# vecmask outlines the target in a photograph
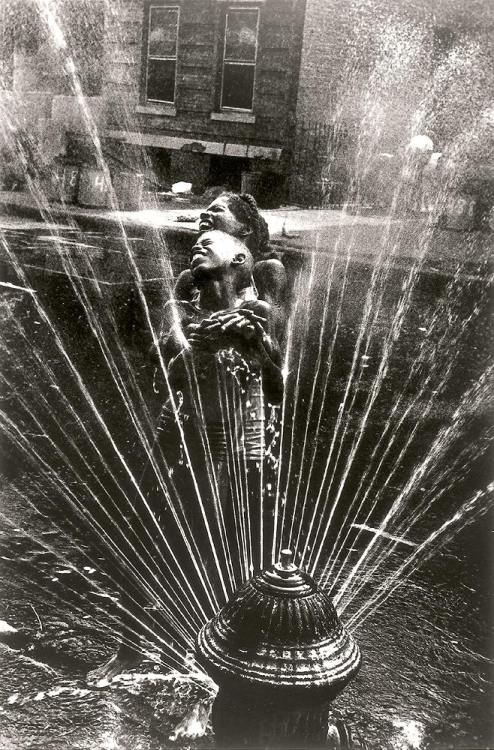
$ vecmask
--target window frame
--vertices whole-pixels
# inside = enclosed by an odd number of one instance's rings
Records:
[[[223,46],[221,64],[221,85],[219,107],[220,111],[229,112],[252,113],[254,112],[257,71],[259,43],[259,36],[261,12],[261,8],[257,5],[252,4],[248,6],[231,5],[225,10],[224,19]],[[227,41],[228,17],[229,13],[236,13],[251,12],[255,11],[257,15],[256,31],[255,54],[254,61],[249,61],[241,62],[225,60],[226,47]],[[224,85],[225,73],[225,64],[244,66],[250,66],[254,68],[254,73],[252,91],[252,99],[250,108],[233,107],[223,104]]]
[[[180,16],[181,6],[176,4],[158,3],[151,3],[146,7],[147,23],[146,66],[146,70],[144,82],[144,103],[157,106],[165,105],[170,106],[175,106],[177,94],[177,77],[178,61]],[[177,13],[176,36],[175,57],[150,56],[149,52],[151,37],[151,19],[153,10],[175,10]],[[153,99],[148,97],[149,65],[150,60],[175,61],[175,69],[173,95],[173,100],[169,100]]]

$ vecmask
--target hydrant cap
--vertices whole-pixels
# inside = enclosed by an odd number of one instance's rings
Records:
[[[197,648],[198,658],[210,675],[220,684],[298,691],[338,692],[359,669],[361,658],[358,646],[340,622],[330,597],[321,591],[313,579],[294,565],[291,551],[283,550],[278,563],[251,579],[241,587],[219,613],[202,628],[198,637]]]

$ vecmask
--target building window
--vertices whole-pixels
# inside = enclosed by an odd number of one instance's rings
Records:
[[[177,43],[179,19],[179,8],[172,6],[150,6],[149,14],[147,62],[146,95],[147,102],[155,102],[174,103],[177,59]]]
[[[230,9],[226,12],[222,80],[221,107],[241,110],[252,111],[253,107],[256,62],[257,56],[259,16],[259,9]]]

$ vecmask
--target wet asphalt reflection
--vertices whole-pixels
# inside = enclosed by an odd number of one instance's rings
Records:
[[[0,520],[1,618],[19,631],[1,651],[5,671],[0,694],[0,745],[15,748],[156,748],[171,746],[174,731],[188,712],[204,707],[199,723],[206,724],[212,697],[211,685],[168,674],[152,637],[145,645],[144,678],[123,678],[110,684],[86,685],[85,674],[111,654],[118,631],[118,593],[112,583],[114,563],[88,521],[101,511],[89,504],[82,516],[67,504],[67,490],[87,502],[85,483],[93,490],[110,491],[115,477],[129,496],[133,488],[107,441],[100,440],[100,426],[70,374],[46,322],[40,316],[29,292],[4,288],[0,289],[3,369],[2,399],[5,412],[46,465],[44,470],[6,440],[3,447],[4,477]],[[488,620],[490,615],[486,570],[489,564],[490,516],[479,517],[409,578],[355,633],[365,658],[361,674],[333,705],[330,725],[346,725],[370,747],[489,747],[492,740]],[[396,440],[379,469],[379,501],[365,525],[374,528],[431,448],[440,430],[452,422],[466,392],[474,387],[489,363],[492,330],[486,268],[467,267],[457,273],[420,272],[389,361],[322,549],[321,564],[327,560],[339,540],[338,531],[353,497],[374,474],[368,460],[397,403],[389,433]],[[287,401],[292,451],[290,474],[281,477],[292,497],[301,478],[307,490],[307,506],[295,508],[295,527],[310,517],[311,501],[317,494],[359,338],[363,304],[373,271],[372,263],[337,261],[335,266],[324,260],[310,289],[309,322],[295,327],[292,363],[288,377],[294,394],[298,352],[303,354],[296,399]],[[142,452],[136,451],[134,432],[81,304],[60,268],[50,262],[41,230],[25,228],[6,233],[66,349],[136,477],[142,470]],[[400,532],[413,544],[422,541],[489,480],[488,437],[490,418],[488,403],[467,402],[465,426],[409,498],[411,509],[422,491],[443,497],[413,528],[406,529],[406,513]],[[159,410],[143,310],[133,283],[101,285],[85,280],[84,286],[122,373],[132,373],[153,415]],[[375,290],[383,298],[368,347],[360,353],[358,381],[341,445],[341,459],[332,481],[338,488],[382,360],[383,348],[410,270],[401,264]],[[104,279],[117,280],[121,247],[117,240],[94,233],[74,238],[92,257],[92,266],[77,261],[81,277],[95,267],[113,271]],[[311,408],[313,374],[326,304],[333,320],[343,290],[338,333],[333,343],[334,324],[328,324],[322,352],[333,361],[323,401]],[[404,558],[406,546],[397,544],[350,603],[344,617],[349,619]],[[344,543],[348,570],[369,539],[353,530]],[[144,288],[155,320],[167,290],[151,280]],[[175,735],[175,745],[206,746],[213,744],[210,730],[194,741]],[[304,439],[305,424],[319,435],[314,445]],[[424,355],[423,337],[438,345],[432,354]],[[441,242],[459,242],[458,233],[441,234]],[[413,427],[417,427],[403,458],[400,452]],[[310,448],[315,469],[308,474],[306,457]],[[325,299],[328,274],[333,273],[332,293]],[[88,435],[97,442],[101,455],[89,447]],[[12,268],[5,268],[6,280],[14,284]],[[61,444],[68,463],[56,452]]]

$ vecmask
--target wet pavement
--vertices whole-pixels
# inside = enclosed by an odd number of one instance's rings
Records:
[[[92,516],[87,489],[108,489],[115,475],[130,494],[131,487],[70,373],[51,332],[25,290],[2,287],[1,306],[4,410],[45,463],[45,472],[5,442],[0,534],[2,580],[0,617],[20,632],[1,651],[3,678],[0,697],[0,748],[153,749],[178,746],[211,746],[214,741],[208,719],[214,687],[182,666],[183,674],[171,673],[156,643],[149,639],[141,672],[109,683],[87,684],[85,673],[111,655],[116,635],[116,593],[107,551],[74,504],[67,504],[67,487]],[[488,432],[491,419],[488,402],[464,397],[476,384],[489,362],[492,325],[489,295],[488,235],[442,232],[432,238],[427,264],[420,268],[406,313],[354,459],[341,501],[342,509],[375,473],[369,457],[388,424],[396,446],[387,453],[373,489],[381,498],[367,525],[374,526],[433,448],[436,437],[455,421],[461,405],[461,428],[407,496],[407,505],[398,528],[407,540],[418,544],[489,481]],[[329,722],[344,745],[341,726],[348,727],[356,743],[378,748],[479,748],[493,746],[490,713],[492,673],[491,603],[487,574],[493,514],[472,516],[470,525],[421,566],[354,632],[364,655],[363,671],[332,706]],[[288,379],[292,394],[299,361],[303,362],[296,399],[286,405],[293,429],[290,487],[307,475],[306,457],[312,446],[303,439],[305,422],[319,426],[313,461],[320,466],[328,452],[358,340],[363,304],[375,269],[365,252],[374,235],[354,237],[357,257],[328,251],[317,267],[309,294],[311,304],[294,333],[296,343]],[[57,253],[47,254],[49,228],[26,223],[7,229],[7,239],[24,261],[30,288],[35,288],[99,410],[136,476],[142,468],[143,454],[136,450],[132,427],[81,305],[63,273]],[[142,311],[130,282],[105,289],[92,281],[84,284],[122,374],[134,394],[139,386],[153,414],[160,407],[150,368]],[[364,415],[411,266],[394,263],[376,287],[376,298],[383,297],[367,347],[360,352],[359,376],[342,445],[343,468]],[[63,232],[63,237],[75,239],[87,270],[98,263],[105,280],[115,281],[123,266],[110,260],[123,252],[115,237]],[[314,362],[326,304],[335,315],[341,298],[339,329],[333,345],[329,326],[323,351],[333,362],[325,398],[311,409]],[[350,619],[406,557],[407,547],[394,545],[345,612],[343,621]],[[442,498],[414,526],[407,527],[408,514],[420,501],[421,493]],[[157,318],[166,290],[150,283],[144,290]],[[321,468],[306,482],[312,497],[321,482]],[[332,530],[325,542],[324,562],[337,538]],[[88,433],[102,449],[100,458],[88,446]],[[350,536],[345,544],[362,550],[363,541]],[[324,299],[329,274],[334,281],[330,298]],[[404,459],[399,454],[415,427]],[[55,448],[62,444],[69,464]],[[9,265],[7,282],[16,283]],[[141,237],[131,247],[141,249]],[[391,481],[384,480],[396,465]],[[348,570],[356,558],[349,555]]]
[[[81,220],[98,220],[105,225],[112,223],[115,227],[120,222],[127,226],[172,227],[179,230],[188,229],[193,230],[197,228],[200,212],[205,208],[200,197],[178,197],[164,205],[157,205],[155,199],[138,211],[113,211],[109,209],[86,208],[75,204],[50,204],[50,212],[59,222],[61,218]],[[357,215],[335,208],[329,209],[304,209],[293,205],[280,208],[263,211],[263,215],[267,221],[271,238],[278,239],[287,235],[291,237],[332,226],[338,227],[359,225],[370,226],[381,225],[387,220],[381,216]],[[4,191],[0,191],[0,205],[5,213],[10,212],[19,217],[23,211],[32,216],[39,210],[36,202],[29,194]]]
[[[207,722],[215,688],[203,678],[168,673],[149,659],[138,672],[111,681],[88,685],[84,679],[85,671],[111,653],[111,641],[98,605],[87,596],[80,600],[84,587],[76,572],[77,557],[72,555],[73,569],[61,568],[58,557],[36,555],[36,545],[12,531],[5,550],[17,553],[15,566],[4,568],[3,614],[27,636],[25,644],[13,651],[3,646],[1,654],[3,679],[0,699],[3,748],[138,748],[153,749],[180,746],[194,747],[215,746]],[[360,675],[332,705],[328,723],[336,727],[347,726],[355,739],[364,740],[370,748],[427,747],[490,747],[489,704],[490,665],[486,658],[490,640],[485,629],[486,593],[478,584],[486,561],[469,559],[468,551],[478,539],[479,527],[443,552],[439,561],[412,578],[377,614],[355,633],[365,658]],[[40,529],[39,519],[26,519],[24,507],[20,510],[27,527]],[[177,729],[184,721],[188,731],[184,738]],[[417,746],[405,738],[417,736]],[[194,730],[204,735],[194,740]],[[203,711],[197,723],[197,711]]]

